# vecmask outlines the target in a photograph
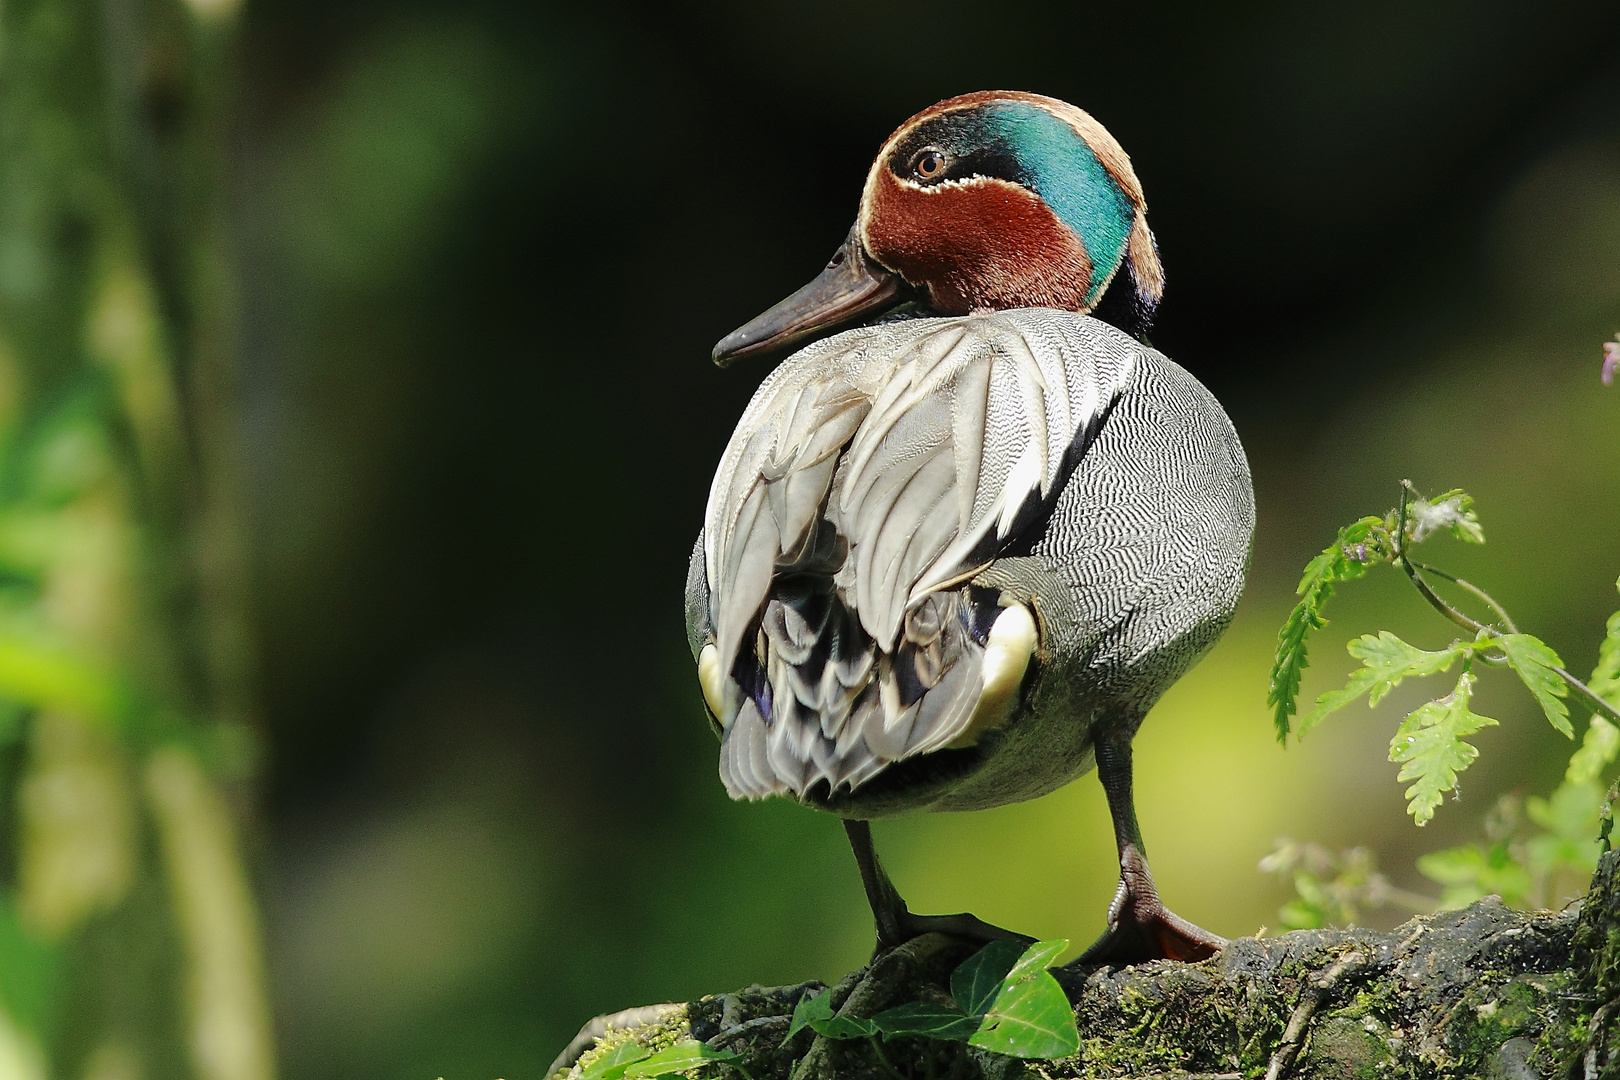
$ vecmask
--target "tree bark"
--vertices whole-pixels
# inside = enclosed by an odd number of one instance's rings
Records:
[[[1619,852],[1604,854],[1586,900],[1561,912],[1511,910],[1492,896],[1463,910],[1416,918],[1393,931],[1318,930],[1235,940],[1215,958],[1195,965],[1162,961],[1125,968],[1068,966],[1055,972],[1074,1005],[1082,1048],[1069,1059],[1021,1062],[956,1043],[917,1038],[837,1042],[805,1029],[783,1044],[795,1003],[823,984],[744,989],[601,1025],[598,1036],[575,1041],[593,1047],[565,1070],[566,1051],[553,1074],[578,1076],[597,1054],[632,1039],[651,1048],[691,1036],[732,1052],[754,1080],[854,1078],[984,1080],[1136,1077],[1182,1080],[1393,1078],[1519,1080],[1597,1080],[1620,1076],[1620,911]],[[840,981],[832,999],[841,1015],[868,1017],[885,1008],[945,993],[950,971],[975,950],[971,944],[931,935],[913,941]]]

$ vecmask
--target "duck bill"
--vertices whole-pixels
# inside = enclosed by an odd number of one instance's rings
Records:
[[[901,279],[869,258],[855,229],[851,233],[818,277],[782,301],[721,340],[714,348],[713,361],[722,368],[742,358],[779,351],[821,332],[891,306],[898,298],[904,285]]]

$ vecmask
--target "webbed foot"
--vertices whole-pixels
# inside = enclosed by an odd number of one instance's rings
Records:
[[[938,933],[950,937],[984,944],[998,940],[1014,940],[1033,945],[1036,939],[988,923],[967,912],[948,915],[915,915],[903,906],[894,920],[880,920],[878,937],[873,956],[874,960],[903,944],[929,933]]]
[[[873,849],[869,824],[860,820],[846,820],[844,824],[858,865],[876,925],[876,945],[872,956],[875,961],[903,945],[927,934],[938,933],[954,938],[983,943],[998,940],[1015,940],[1031,943],[1036,939],[989,924],[968,913],[948,915],[918,915],[912,913],[882,868]]]
[[[1108,929],[1073,964],[1079,966],[1102,964],[1128,965],[1156,959],[1197,962],[1215,955],[1227,944],[1226,940],[1174,914],[1160,900],[1148,863],[1135,844],[1128,843],[1121,848],[1121,880],[1108,913]]]

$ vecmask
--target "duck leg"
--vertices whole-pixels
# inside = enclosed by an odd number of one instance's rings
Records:
[[[912,914],[879,862],[873,846],[869,822],[862,820],[845,819],[844,824],[876,923],[877,941],[873,954],[875,958],[921,935],[933,932],[983,942],[1005,939],[1032,942],[1036,939],[991,925],[968,913],[937,916]]]
[[[1128,727],[1099,733],[1095,746],[1099,778],[1104,787],[1115,829],[1120,865],[1120,883],[1109,909],[1106,932],[1074,963],[1081,964],[1131,964],[1153,959],[1171,959],[1194,962],[1213,956],[1228,943],[1223,939],[1174,914],[1161,902],[1150,870],[1135,813],[1132,789],[1132,728]]]

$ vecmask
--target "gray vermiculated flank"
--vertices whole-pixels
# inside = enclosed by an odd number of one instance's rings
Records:
[[[1108,325],[1073,313],[1028,309],[973,316],[883,324],[837,334],[790,357],[762,383],[722,458],[687,583],[688,634],[694,653],[715,640],[725,670],[756,672],[749,687],[730,681],[722,717],[721,777],[734,798],[792,795],[857,817],[919,806],[966,810],[1044,794],[1091,767],[1091,731],[1099,722],[1135,726],[1149,707],[1220,636],[1241,592],[1253,525],[1253,494],[1242,449],[1220,405],[1185,370]],[[1012,720],[971,749],[947,748],[966,725],[979,693],[984,628],[960,576],[977,571],[975,582],[1038,611],[1042,636],[1038,670]],[[870,783],[882,774],[931,755],[952,768],[897,783]],[[1009,531],[1021,508],[1050,507],[1037,536]],[[1066,479],[1062,476],[1071,442],[1086,449]],[[984,563],[1020,540],[1028,555]]]
[[[709,590],[706,578],[703,539],[700,533],[690,559],[685,590],[685,614],[688,643],[695,662],[703,646],[712,634],[709,612]]]

